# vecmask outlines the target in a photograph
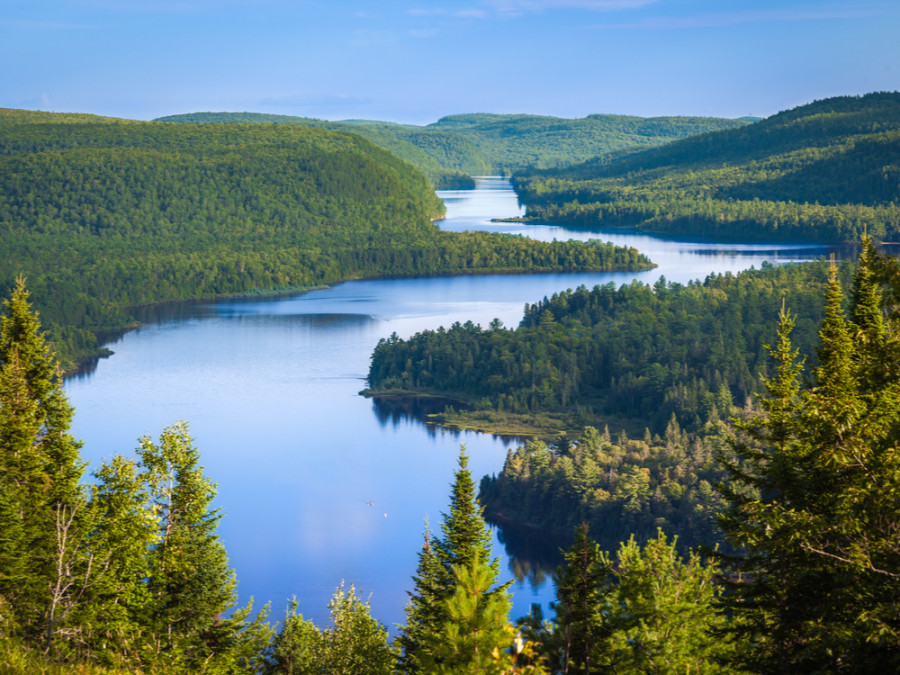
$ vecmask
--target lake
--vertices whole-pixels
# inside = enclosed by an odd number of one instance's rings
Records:
[[[110,345],[116,354],[99,362],[92,372],[68,379],[64,385],[76,412],[72,432],[84,441],[83,456],[94,468],[115,454],[131,455],[140,435],[154,436],[178,420],[188,420],[207,475],[218,484],[217,506],[225,513],[219,529],[238,577],[240,602],[272,603],[272,619],[280,618],[289,599],[296,594],[301,614],[322,626],[328,623],[327,602],[343,579],[371,599],[373,615],[391,628],[402,622],[426,522],[438,532],[461,444],[466,446],[474,479],[499,471],[514,440],[469,432],[452,432],[431,427],[401,412],[389,412],[357,394],[364,387],[370,354],[378,340],[394,332],[405,338],[418,331],[469,320],[486,326],[495,317],[512,327],[519,322],[525,304],[578,285],[656,281],[660,275],[682,283],[714,273],[735,272],[770,261],[791,262],[824,256],[829,249],[818,245],[696,242],[621,232],[572,231],[559,226],[494,222],[490,219],[523,215],[515,194],[504,178],[480,177],[475,190],[439,192],[447,206],[447,218],[438,225],[447,230],[479,229],[520,234],[547,240],[596,238],[641,249],[660,267],[639,273],[525,274],[357,281],[294,296],[191,303],[144,312],[143,325]],[[546,604],[553,599],[546,550],[512,560],[499,540],[494,543],[505,580],[515,578],[513,618],[526,614],[532,602]],[[506,538],[525,552],[533,542],[517,542],[511,533]]]

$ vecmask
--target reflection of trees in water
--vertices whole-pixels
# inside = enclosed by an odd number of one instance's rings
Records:
[[[397,427],[404,423],[415,422],[424,423],[429,436],[435,437],[438,429],[434,423],[429,423],[428,415],[441,413],[449,405],[460,406],[449,399],[437,397],[389,396],[389,397],[372,397],[373,408],[376,418],[382,427],[392,426]],[[444,432],[449,432],[457,436],[461,433],[457,430],[445,429]]]
[[[489,524],[496,527],[498,539],[503,545],[510,560],[509,568],[519,583],[527,580],[531,589],[537,589],[544,585],[555,570],[564,561],[560,549],[568,546],[570,542],[565,539],[534,530],[526,530],[515,526],[486,514],[485,519]]]

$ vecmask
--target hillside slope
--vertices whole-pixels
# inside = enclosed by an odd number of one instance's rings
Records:
[[[443,205],[423,175],[410,165],[357,135],[299,126],[244,124],[180,125],[0,109],[0,290],[11,288],[16,275],[25,275],[45,325],[52,327],[65,355],[73,358],[96,349],[95,331],[131,325],[127,306],[204,297],[301,288],[359,277],[442,274],[495,270],[607,269],[649,265],[636,252],[604,246],[541,242],[479,233],[444,233],[431,220],[443,214]]]
[[[247,122],[310,126],[348,131],[361,135],[415,165],[427,175],[436,187],[460,187],[465,185],[465,176],[510,172],[526,167],[551,167],[568,165],[601,155],[651,147],[710,130],[735,128],[747,125],[750,121],[692,117],[645,118],[611,115],[592,115],[579,119],[529,115],[468,114],[448,116],[424,127],[363,120],[349,120],[334,122],[297,117],[249,113],[194,113],[160,118],[156,121],[189,123],[230,122]]]
[[[749,126],[703,134],[617,159],[602,158],[558,170],[532,171],[515,177],[516,186],[532,217],[580,224],[636,227],[662,233],[724,237],[805,238],[836,241],[858,239],[866,227],[875,238],[892,239],[900,235],[900,93],[880,93],[857,97],[831,98],[787,111]]]

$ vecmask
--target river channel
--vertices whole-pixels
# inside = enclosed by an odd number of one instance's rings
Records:
[[[401,623],[426,521],[438,531],[461,444],[466,446],[474,479],[500,470],[507,451],[517,441],[484,434],[438,430],[402,413],[390,413],[357,394],[364,386],[371,351],[379,339],[395,332],[405,338],[418,331],[470,320],[485,325],[497,317],[510,327],[518,324],[524,305],[573,286],[665,279],[684,283],[714,273],[735,272],[770,261],[781,263],[821,257],[828,249],[819,245],[695,242],[619,232],[572,231],[556,226],[491,221],[523,214],[508,180],[490,177],[478,179],[475,190],[439,192],[447,206],[447,218],[438,225],[447,230],[484,229],[545,239],[594,238],[637,247],[659,265],[643,273],[543,274],[354,281],[301,295],[194,303],[144,314],[142,326],[109,345],[116,354],[100,362],[92,372],[66,380],[66,391],[76,410],[72,433],[84,442],[83,455],[93,469],[116,453],[131,456],[140,436],[154,436],[180,419],[188,421],[207,473],[218,485],[217,505],[224,515],[218,528],[237,574],[240,602],[272,603],[272,617],[278,619],[294,594],[305,617],[327,625],[327,602],[341,581],[354,584],[371,601],[372,613],[395,633],[394,624]],[[545,605],[554,598],[546,554],[511,559],[500,539],[494,543],[504,579],[513,579],[514,618],[525,614],[533,601]]]

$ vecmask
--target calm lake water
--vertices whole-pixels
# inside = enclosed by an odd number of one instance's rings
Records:
[[[557,226],[494,222],[490,219],[523,214],[506,179],[480,178],[475,190],[440,192],[449,214],[439,225],[446,230],[480,229],[516,233],[547,240],[596,238],[639,248],[660,266],[641,273],[507,275],[347,282],[328,289],[289,297],[197,303],[145,313],[143,326],[110,345],[116,354],[100,362],[94,372],[67,380],[65,387],[76,412],[72,433],[84,441],[83,455],[93,468],[116,454],[131,455],[140,435],[154,436],[178,420],[188,420],[207,473],[218,485],[217,505],[224,514],[219,529],[239,581],[240,602],[272,603],[272,617],[278,619],[294,594],[304,616],[323,626],[328,620],[327,602],[343,579],[371,597],[372,613],[390,628],[402,621],[426,521],[438,531],[461,444],[466,445],[474,478],[500,471],[511,439],[434,429],[404,414],[388,412],[357,394],[364,387],[370,354],[378,340],[396,331],[402,338],[422,330],[469,320],[485,325],[497,317],[510,327],[519,322],[524,304],[576,285],[656,281],[662,273],[670,281],[701,279],[712,273],[737,272],[766,261],[787,262],[819,257],[828,251],[823,246],[694,242],[623,233],[574,232]],[[499,540],[493,545],[506,579],[515,578],[513,617],[526,614],[532,602],[548,603],[554,596],[548,566],[556,562],[537,545],[494,533],[524,555],[512,560]]]

